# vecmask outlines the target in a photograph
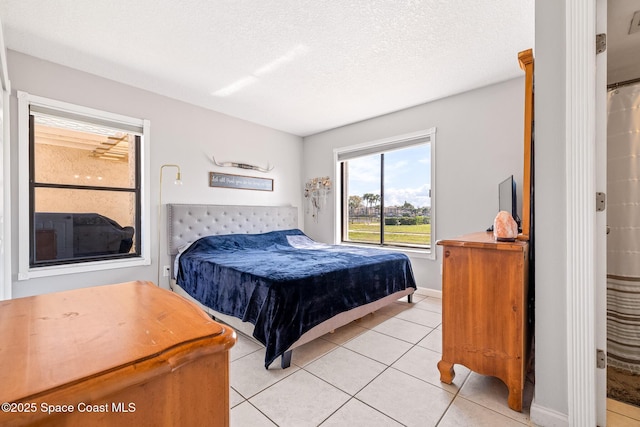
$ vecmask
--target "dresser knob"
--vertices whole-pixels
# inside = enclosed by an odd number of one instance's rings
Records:
[[[448,250],[444,252],[444,256],[447,257],[451,256],[450,255],[450,250],[449,252]]]

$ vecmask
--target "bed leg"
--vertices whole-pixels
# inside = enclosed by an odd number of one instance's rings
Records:
[[[413,298],[413,294],[408,294],[407,299],[408,297],[408,303],[412,303],[413,301],[412,302]]]
[[[290,367],[292,355],[292,350],[289,350],[282,354],[281,359],[281,368],[284,369]]]

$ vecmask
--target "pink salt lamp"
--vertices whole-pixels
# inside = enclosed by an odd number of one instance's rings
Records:
[[[511,214],[505,211],[500,211],[497,215],[494,220],[494,226],[493,230],[494,236],[497,241],[515,241],[518,234],[518,229],[516,221],[513,218]]]

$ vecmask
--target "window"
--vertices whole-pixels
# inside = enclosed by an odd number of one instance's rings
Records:
[[[148,156],[144,137],[148,130],[148,121],[135,119],[33,96],[19,91],[20,181],[20,234],[28,237],[20,241],[20,267],[19,278],[24,278],[134,265],[148,264],[148,221],[144,216],[143,167]]]
[[[435,129],[428,131],[407,135],[338,152],[337,157],[341,173],[342,193],[342,242],[368,244],[420,249],[428,251],[432,248],[434,226],[433,179],[434,175],[433,160]]]

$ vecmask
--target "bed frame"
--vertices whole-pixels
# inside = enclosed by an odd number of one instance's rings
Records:
[[[289,206],[240,206],[185,204],[168,204],[168,251],[172,258],[172,263],[180,248],[202,237],[210,235],[239,234],[255,234],[299,228],[298,221],[298,208]],[[409,288],[373,302],[339,314],[316,326],[305,333],[282,355],[281,364],[282,369],[290,366],[293,349],[377,310],[405,296],[412,302],[413,288]],[[251,337],[253,333],[253,325],[231,316],[221,314],[197,301],[172,280],[172,291],[194,302],[210,315],[216,319]]]

